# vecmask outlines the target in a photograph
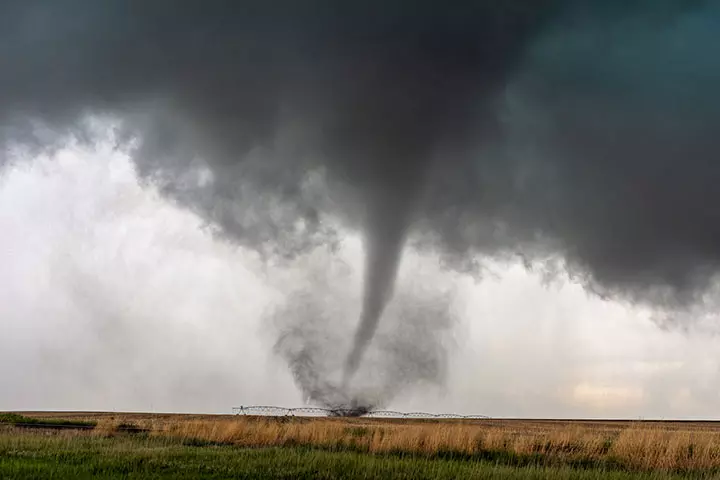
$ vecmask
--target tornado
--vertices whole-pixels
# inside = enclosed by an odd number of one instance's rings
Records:
[[[365,226],[365,269],[363,287],[362,308],[351,351],[346,360],[342,385],[346,388],[358,368],[364,351],[372,339],[386,305],[393,297],[395,281],[403,250],[407,230],[411,222],[413,203],[417,201],[416,196],[421,185],[419,177],[411,180],[410,188],[404,191],[404,196],[400,196],[388,185],[386,191],[379,192],[371,199]]]
[[[407,240],[442,257],[449,268],[516,256],[529,263],[558,262],[590,292],[652,308],[671,325],[685,326],[690,320],[682,312],[708,302],[720,289],[720,170],[718,163],[720,114],[718,44],[720,4],[717,0],[460,0],[456,2],[380,0],[338,2],[333,0],[157,1],[122,0],[0,1],[0,142],[5,149],[19,144],[51,149],[69,136],[76,142],[90,141],[84,121],[108,116],[119,121],[117,138],[124,138],[142,180],[201,218],[223,239],[258,253],[275,266],[323,248],[330,252],[347,231],[363,235],[366,256],[361,301],[344,306],[358,320],[352,333],[346,333],[347,351],[333,359],[347,390],[392,303],[396,279]],[[310,392],[337,391],[332,369],[313,370],[324,347],[322,328],[294,336],[289,361]],[[330,398],[314,392],[307,398]]]

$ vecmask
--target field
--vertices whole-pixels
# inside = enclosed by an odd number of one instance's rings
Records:
[[[709,422],[636,422],[608,421],[490,420],[402,420],[355,418],[245,417],[236,416],[26,412],[21,415],[0,415],[0,478],[389,478],[660,478],[720,478],[720,424]]]

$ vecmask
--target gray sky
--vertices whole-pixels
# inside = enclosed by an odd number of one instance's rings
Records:
[[[284,363],[272,354],[273,334],[262,314],[282,299],[290,285],[302,283],[309,272],[335,272],[330,265],[352,270],[335,302],[355,315],[358,308],[363,249],[357,235],[349,231],[337,258],[316,252],[284,268],[263,272],[251,253],[212,237],[193,214],[170,203],[150,187],[141,187],[129,157],[114,147],[104,123],[99,122],[100,142],[92,148],[70,144],[51,157],[30,158],[17,146],[0,174],[0,315],[4,329],[0,338],[0,409],[53,409],[226,412],[238,404],[301,405],[301,398]],[[408,391],[389,406],[398,409],[487,414],[493,416],[718,418],[718,339],[708,333],[664,331],[651,321],[648,313],[588,295],[580,286],[567,282],[547,286],[517,265],[492,265],[496,274],[476,283],[462,275],[441,271],[437,258],[408,253],[401,267],[399,284],[414,288],[457,288],[456,308],[459,320],[453,332],[456,340],[449,379],[445,388]]]

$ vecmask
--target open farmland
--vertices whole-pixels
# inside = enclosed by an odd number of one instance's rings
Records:
[[[385,478],[389,475],[407,478],[548,478],[596,478],[611,473],[619,478],[713,477],[720,472],[720,423],[706,422],[559,421],[547,420],[410,420],[359,418],[252,417],[251,416],[65,412],[61,413],[25,412],[24,417],[35,419],[36,424],[26,426],[6,424],[0,427],[0,478],[43,478],[42,467],[68,469],[66,477],[112,478],[145,477],[170,478],[298,478],[356,478]],[[114,476],[116,471],[125,472],[126,476]]]

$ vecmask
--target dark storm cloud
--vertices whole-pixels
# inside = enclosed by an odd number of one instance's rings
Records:
[[[135,154],[139,171],[232,238],[271,254],[291,255],[334,240],[334,231],[323,222],[328,214],[364,231],[368,255],[361,323],[346,371],[351,375],[390,298],[407,230],[415,225],[425,241],[445,251],[456,266],[466,264],[476,256],[515,253],[540,261],[559,253],[590,288],[667,308],[689,303],[710,285],[720,262],[718,211],[720,101],[718,93],[719,2],[562,0],[435,2],[250,2],[31,0],[4,2],[0,8],[0,119],[5,137],[16,138],[24,121],[40,118],[54,130],[77,129],[77,120],[89,113],[109,113],[125,119],[128,133],[143,139]]]
[[[718,268],[720,231],[717,227],[720,169],[718,158],[720,115],[720,97],[715,86],[720,78],[720,64],[713,52],[719,43],[720,6],[719,2],[660,2],[630,11],[597,8],[553,28],[535,42],[524,65],[507,90],[503,114],[505,143],[468,160],[461,168],[448,172],[444,184],[437,183],[429,208],[436,213],[426,218],[429,228],[451,244],[455,252],[511,250],[542,255],[557,251],[563,254],[571,269],[596,291],[669,308],[691,304],[711,285]]]

